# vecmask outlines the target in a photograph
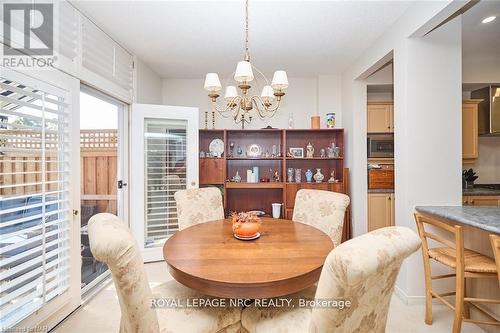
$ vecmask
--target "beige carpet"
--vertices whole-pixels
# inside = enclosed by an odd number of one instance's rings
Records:
[[[86,304],[77,310],[56,328],[51,332],[64,333],[118,333],[120,317],[120,310],[118,300],[112,283],[108,285]],[[406,306],[398,297],[393,296],[391,304],[386,332],[391,333],[446,333],[451,332],[453,316],[451,311],[443,305],[434,305],[434,322],[432,326],[429,326],[424,323],[424,306],[420,305]],[[146,269],[151,286],[155,286],[170,279],[165,262],[146,264]],[[466,323],[462,327],[462,333],[468,333],[485,332],[475,325]]]

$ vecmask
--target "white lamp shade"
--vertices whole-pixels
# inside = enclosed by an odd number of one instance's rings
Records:
[[[227,86],[226,89],[224,99],[228,102],[230,102],[233,98],[237,96],[237,90],[235,86]]]
[[[287,75],[285,71],[281,70],[277,71],[275,71],[272,81],[271,85],[273,89],[280,90],[287,88],[289,84],[288,83]]]
[[[272,101],[274,98],[274,91],[272,87],[268,85],[266,85],[265,87],[264,85],[261,95],[262,99]]]
[[[242,61],[238,62],[234,78],[237,82],[248,82],[253,81],[254,77],[252,69],[250,62],[246,61]]]
[[[206,76],[205,80],[204,89],[208,91],[219,91],[222,87],[217,73],[207,73]]]

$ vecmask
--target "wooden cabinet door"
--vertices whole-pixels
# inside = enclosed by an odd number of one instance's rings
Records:
[[[469,199],[469,204],[473,206],[500,206],[500,196],[470,196]]]
[[[199,182],[201,185],[212,184],[224,184],[224,159],[216,158],[199,158]]]
[[[392,116],[392,105],[388,104],[368,104],[367,111],[367,133],[390,133],[392,130],[391,122]]]
[[[471,103],[464,101],[462,108],[462,158],[465,160],[470,159],[475,160],[478,156],[478,108],[476,103]]]
[[[386,227],[392,225],[392,219],[393,211],[392,204],[391,193],[368,193],[368,231],[371,231],[380,228]]]

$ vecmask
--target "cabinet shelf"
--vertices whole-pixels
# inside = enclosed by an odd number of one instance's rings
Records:
[[[284,183],[282,182],[268,182],[252,183],[242,182],[238,183],[234,182],[227,182],[226,184],[226,188],[229,189],[269,189],[276,188],[280,189],[284,187]]]
[[[308,157],[301,158],[287,157],[286,160],[343,160],[343,157],[334,157],[330,158],[326,157],[318,157],[306,158]]]
[[[280,160],[284,159],[282,157],[278,157],[272,158],[273,157],[268,158],[260,157],[256,158],[242,157],[228,157],[225,159],[230,160]]]

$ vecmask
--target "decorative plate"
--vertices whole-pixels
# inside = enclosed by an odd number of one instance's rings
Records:
[[[215,139],[211,141],[209,145],[209,150],[212,156],[221,157],[224,151],[224,142],[220,139]]]
[[[257,232],[255,235],[247,237],[239,236],[235,234],[232,235],[237,239],[242,240],[253,240],[257,239],[261,236],[260,232]]]
[[[260,157],[262,154],[262,149],[260,145],[256,144],[253,144],[248,147],[247,154],[248,157]]]
[[[258,216],[262,216],[266,214],[265,213],[264,211],[256,210],[251,210],[253,211],[249,211],[248,213],[252,213]]]

